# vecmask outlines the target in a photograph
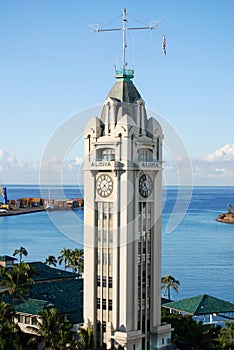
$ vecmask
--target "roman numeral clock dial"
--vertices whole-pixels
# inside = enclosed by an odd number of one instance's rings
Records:
[[[112,178],[108,175],[107,174],[103,174],[99,176],[98,177],[96,183],[96,190],[99,195],[104,198],[108,197],[112,192],[113,190],[113,182]]]
[[[140,195],[144,198],[148,198],[151,194],[153,189],[153,182],[151,178],[148,174],[144,174],[140,177],[139,182],[139,191]]]

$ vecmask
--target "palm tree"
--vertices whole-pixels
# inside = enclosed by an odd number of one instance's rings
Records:
[[[57,260],[53,255],[49,255],[45,262],[45,264],[50,265],[48,266],[54,265],[52,266],[56,267],[57,261]]]
[[[23,247],[19,247],[21,248],[15,250],[13,254],[13,256],[19,255],[20,259],[20,265],[22,261],[22,257],[23,255],[25,256],[29,255],[28,254],[27,250]]]
[[[80,339],[79,344],[79,348],[80,350],[84,350],[88,349],[89,350],[94,349],[94,336],[93,327],[90,321],[89,321],[87,325],[83,327],[79,328],[78,334],[79,334]]]
[[[25,297],[28,293],[31,286],[34,282],[33,278],[32,277],[34,273],[34,271],[31,266],[26,263],[22,263],[18,265],[16,265],[11,269],[7,269],[3,274],[2,280],[0,282],[0,286],[6,288],[7,288],[9,294],[13,296],[13,303],[14,305],[15,298],[19,298],[23,300],[25,299]]]
[[[162,317],[162,323],[171,324],[172,330],[173,328],[172,334],[173,344],[177,348],[184,349],[203,350],[220,349],[220,347],[214,347],[217,343],[217,335],[219,331],[219,328],[215,329],[214,327],[209,325],[205,326],[202,322],[198,322],[191,317],[193,316],[187,316],[179,314],[175,314],[165,313]]]
[[[169,275],[167,275],[161,278],[161,289],[164,289],[163,292],[164,297],[167,291],[167,293],[168,299],[171,300],[171,294],[170,292],[171,288],[177,292],[178,294],[180,282],[173,277]]]
[[[5,301],[1,301],[0,304],[0,322],[2,322],[6,320],[11,321],[12,321],[13,317],[15,312],[13,306],[4,302]]]
[[[4,303],[6,302],[1,301],[0,304],[0,350],[9,349],[15,350],[20,349],[21,349],[20,345],[19,336],[19,329],[18,325],[14,324],[14,316],[15,312],[13,307],[11,305]]]
[[[233,349],[233,345],[234,333],[234,322],[226,322],[224,328],[221,329],[220,332],[219,345],[220,343],[221,349],[223,349],[229,350]]]
[[[69,349],[70,343],[72,343],[70,330],[72,327],[71,323],[67,321],[63,322],[59,322],[58,317],[57,311],[55,308],[46,309],[42,312],[39,320],[38,321],[38,328],[31,326],[26,328],[34,332],[38,336],[43,337],[44,341],[44,350],[60,350]],[[30,341],[33,342],[34,338]]]
[[[228,214],[231,214],[232,212],[232,206],[229,202],[227,209]]]
[[[0,323],[0,350],[4,350],[8,349],[15,350],[21,350],[22,348],[20,344],[20,340],[19,335],[20,330],[19,326],[15,324],[8,321],[9,322]]]
[[[83,249],[79,249],[75,248],[77,249],[71,251],[71,255],[69,260],[68,267],[72,268],[73,270],[73,272],[79,272],[77,273],[81,276],[82,272],[83,274],[84,266],[84,253]]]
[[[60,251],[60,255],[61,254],[58,258],[58,262],[60,265],[64,262],[65,267],[65,271],[67,269],[69,261],[70,261],[71,254],[72,250],[70,249],[62,248],[64,249]]]

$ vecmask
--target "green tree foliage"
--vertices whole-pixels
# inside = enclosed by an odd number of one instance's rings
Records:
[[[73,250],[72,249],[69,259],[68,267],[72,268],[73,272],[75,272],[79,274],[80,276],[83,272],[84,268],[84,253],[83,249],[79,249],[75,248],[77,249]]]
[[[93,327],[90,321],[86,326],[80,328],[78,332],[80,340],[79,339],[78,348],[80,350],[90,350],[94,349],[94,336]]]
[[[56,267],[57,261],[57,260],[53,255],[49,255],[47,259],[46,257],[45,264],[47,264],[48,266],[52,266],[51,265],[55,267]]]
[[[20,264],[22,263],[22,259],[23,255],[25,256],[29,255],[28,254],[27,250],[23,247],[19,247],[21,248],[15,250],[13,254],[13,256],[19,255],[20,259]]]
[[[179,348],[182,348],[188,350],[206,350],[217,349],[217,338],[219,333],[220,327],[216,329],[211,326],[206,326],[201,323],[203,322],[197,322],[190,316],[185,316],[178,314],[169,314],[165,312],[162,316],[162,321],[172,325],[173,330],[172,336],[173,344]]]
[[[81,275],[84,269],[84,253],[83,249],[79,249],[75,248],[74,250],[65,248],[63,248],[60,252],[61,255],[58,258],[58,263],[61,265],[63,262],[65,266],[65,271],[67,268],[71,268],[73,271],[74,272],[79,274],[80,275]]]
[[[58,258],[58,263],[61,265],[63,262],[65,266],[65,271],[68,267],[68,263],[71,255],[72,250],[70,249],[68,249],[64,247],[60,252],[61,255]]]
[[[1,301],[0,304],[0,350],[4,350],[8,349],[15,350],[19,350],[21,349],[19,337],[19,333],[20,329],[19,329],[18,325],[14,324],[14,313],[15,315],[14,309],[11,305],[4,303],[6,302]]]
[[[231,350],[233,350],[234,348],[234,342],[233,344],[234,338],[234,323],[233,321],[231,322],[226,322],[224,326],[220,331],[220,335],[219,340],[220,349]]]
[[[167,296],[170,301],[171,299],[171,289],[175,290],[178,294],[180,282],[173,277],[169,275],[167,275],[161,278],[161,289],[163,289],[163,296],[164,294],[165,296],[167,291]]]
[[[38,336],[44,339],[44,346],[43,350],[59,350],[70,349],[71,343],[72,345],[71,333],[70,331],[72,327],[71,323],[67,321],[60,322],[58,316],[57,311],[56,308],[46,309],[41,313],[41,317],[38,321],[38,327],[33,327],[31,326],[27,329],[34,333]],[[31,339],[31,344],[35,339],[33,336]]]
[[[227,209],[228,214],[231,214],[232,212],[232,206],[229,202]]]
[[[33,268],[28,264],[26,263],[21,263],[22,264],[14,265],[12,269],[4,269],[4,271],[2,271],[2,278],[0,282],[0,287],[6,288],[9,294],[13,296],[13,303],[15,299],[15,298],[19,298],[23,300],[25,300],[25,296],[28,295],[30,287],[34,282],[33,278],[34,272]]]

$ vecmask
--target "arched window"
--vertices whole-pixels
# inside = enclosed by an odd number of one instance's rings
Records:
[[[100,160],[111,161],[115,160],[115,150],[111,148],[101,148],[103,149],[98,149],[97,152],[97,160]]]
[[[144,148],[142,148],[138,150],[138,160],[141,161],[152,161],[153,159],[153,151],[150,149]]]

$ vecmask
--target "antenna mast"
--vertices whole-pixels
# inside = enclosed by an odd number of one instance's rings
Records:
[[[158,22],[162,22],[160,20],[156,21],[151,21],[149,26],[143,27],[127,27],[127,19],[126,17],[127,13],[125,8],[123,9],[122,18],[122,27],[120,28],[110,28],[104,29],[100,28],[100,25],[90,25],[93,32],[105,32],[118,31],[122,31],[123,33],[123,42],[122,47],[123,51],[122,56],[122,68],[123,69],[119,70],[116,69],[116,77],[122,75],[130,77],[134,77],[134,73],[133,69],[126,69],[127,64],[126,61],[126,50],[127,46],[126,37],[126,32],[129,30],[150,30],[158,28]]]
[[[123,12],[123,18],[122,23],[123,23],[122,27],[123,35],[123,56],[122,67],[123,71],[125,70],[126,66],[126,49],[127,45],[126,40],[126,31],[127,27],[126,26],[127,22],[126,15],[126,10],[124,7]]]

